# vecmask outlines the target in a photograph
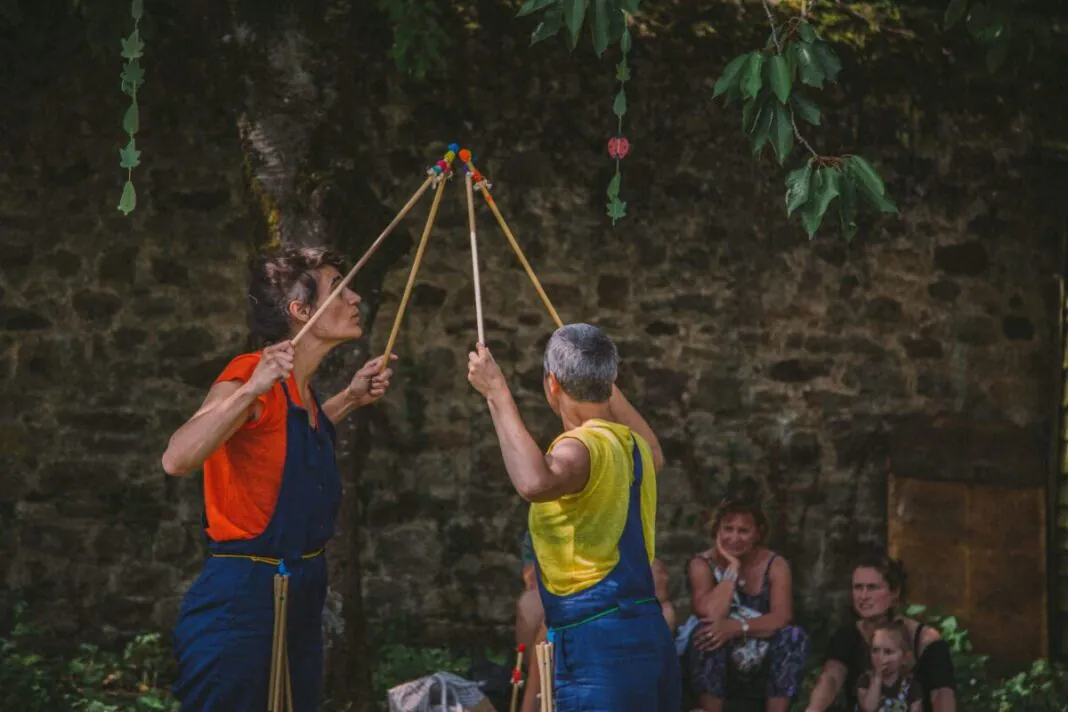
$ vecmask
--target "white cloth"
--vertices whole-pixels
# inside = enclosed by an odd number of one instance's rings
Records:
[[[388,691],[389,712],[469,712],[486,699],[477,683],[466,680],[454,674],[441,672],[399,685]]]

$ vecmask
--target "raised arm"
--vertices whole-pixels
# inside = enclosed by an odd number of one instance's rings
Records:
[[[699,556],[691,559],[688,566],[688,576],[691,593],[691,606],[694,613],[704,621],[717,621],[726,618],[729,610],[737,579],[725,580],[717,584],[710,568],[704,559]]]
[[[617,386],[613,385],[612,394],[609,401],[609,406],[614,419],[640,435],[650,445],[654,468],[658,474],[661,470],[664,463],[662,449],[658,439],[654,432],[647,422],[630,403]]]
[[[873,675],[865,676],[858,685],[857,696],[857,700],[858,706],[861,712],[879,712],[881,697],[882,680],[878,671],[875,671]]]
[[[293,365],[293,348],[289,341],[264,349],[262,357],[247,382],[229,381],[217,383],[211,388],[200,409],[173,434],[162,457],[162,465],[165,472],[173,476],[187,475],[199,468],[209,456],[245,423],[259,415],[258,398],[269,390],[275,382],[288,377]]]
[[[843,663],[837,660],[829,659],[825,663],[819,678],[810,696],[806,712],[825,712],[834,702],[846,679],[847,669]]]
[[[527,430],[501,371],[484,345],[477,344],[477,353],[469,354],[469,381],[486,399],[499,442],[507,472],[517,492],[526,500],[532,502],[547,502],[582,490],[588,481],[590,468],[589,454],[583,444],[573,439],[565,439],[558,444],[550,455],[544,455]]]

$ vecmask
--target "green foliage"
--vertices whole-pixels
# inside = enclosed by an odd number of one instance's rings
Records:
[[[627,99],[625,85],[630,77],[628,58],[632,42],[629,28],[625,28],[620,41],[621,58],[616,68],[616,78],[619,84],[619,88],[613,103],[613,112],[617,118],[617,144],[623,139],[623,119],[627,112]],[[607,189],[607,199],[606,214],[611,218],[613,226],[626,215],[627,202],[620,199],[621,177],[621,161],[625,155],[625,151],[612,156],[615,162],[615,171]]]
[[[433,66],[441,61],[443,52],[450,46],[451,41],[442,24],[439,4],[431,0],[377,0],[379,9],[386,13],[393,28],[393,41],[390,52],[398,69],[418,79],[424,79]]]
[[[445,648],[424,648],[395,643],[383,646],[375,651],[376,665],[372,675],[372,684],[375,699],[384,700],[389,689],[399,684],[437,672],[451,672],[461,676],[468,675],[471,662],[468,658],[457,655]]]
[[[580,40],[583,27],[588,22],[590,36],[596,54],[600,56],[614,43],[622,39],[626,26],[626,16],[638,12],[639,0],[526,0],[517,13],[518,18],[540,14],[541,20],[531,34],[531,45],[557,35],[562,30],[566,32],[569,47],[575,50]]]
[[[131,0],[131,15],[134,22],[133,29],[129,36],[121,40],[121,56],[126,60],[121,75],[121,91],[130,97],[130,104],[123,117],[123,128],[129,138],[126,146],[120,150],[120,167],[127,170],[127,177],[118,206],[118,210],[128,215],[136,208],[136,192],[132,179],[132,170],[140,164],[140,151],[136,149],[135,136],[139,128],[139,109],[137,99],[137,91],[144,82],[144,71],[140,64],[140,60],[143,55],[144,43],[141,37],[139,25],[143,14],[143,0]]]
[[[944,23],[947,30],[962,24],[968,33],[984,50],[987,68],[992,74],[1002,68],[1012,53],[1029,60],[1034,57],[1036,46],[1049,43],[1049,19],[1039,18],[1029,13],[1028,5],[1022,0],[950,0],[945,10]]]
[[[91,712],[146,712],[152,710],[167,712],[178,710],[178,705],[165,688],[172,675],[172,656],[159,634],[140,635],[131,640],[118,653],[85,643],[63,654],[49,651],[37,627],[27,620],[25,604],[15,605],[16,624],[8,636],[0,639],[0,709],[28,712],[50,712],[55,709]]]
[[[787,217],[797,211],[810,240],[820,228],[830,207],[837,202],[839,221],[845,238],[850,241],[857,232],[858,196],[880,212],[897,212],[878,172],[861,156],[824,157],[819,155],[803,137],[797,124],[797,117],[813,126],[821,123],[820,107],[804,92],[803,86],[821,90],[825,83],[836,83],[843,66],[832,48],[804,17],[796,17],[778,26],[769,5],[765,6],[771,25],[771,34],[764,48],[735,57],[726,66],[714,86],[713,97],[723,97],[725,106],[741,103],[742,129],[749,139],[753,154],[759,156],[769,143],[779,164],[783,166],[793,153],[797,141],[812,153],[805,165],[787,174],[785,202]]]

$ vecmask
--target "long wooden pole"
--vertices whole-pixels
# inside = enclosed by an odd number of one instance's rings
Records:
[[[439,183],[420,243],[417,250],[401,302],[395,318],[394,322],[381,363],[381,371],[388,367],[389,361],[399,330],[414,284],[416,277],[437,213],[446,183],[443,176]]]
[[[460,159],[468,169],[468,173],[472,176],[483,197],[493,213],[519,260],[557,327],[562,327],[563,323],[544,290],[518,243],[497,207],[495,202],[486,185],[485,181],[474,165],[469,151],[465,149],[459,152]]]
[[[472,174],[469,169],[465,174],[465,179],[469,221],[474,290],[475,300],[478,343],[485,345],[482,303],[480,287],[480,273],[478,256]]]

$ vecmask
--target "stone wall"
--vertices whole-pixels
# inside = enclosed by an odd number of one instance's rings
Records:
[[[753,161],[732,112],[711,103],[711,80],[727,58],[754,43],[756,16],[736,18],[718,5],[710,19],[738,30],[702,39],[681,19],[636,42],[623,190],[633,213],[613,230],[603,216],[603,194],[611,169],[602,147],[612,131],[610,66],[541,46],[528,50],[520,25],[496,39],[462,39],[450,54],[446,79],[422,85],[398,81],[382,63],[363,66],[374,101],[352,96],[351,125],[365,139],[363,152],[330,158],[332,170],[361,186],[348,210],[400,208],[446,140],[472,143],[509,222],[564,320],[599,323],[618,341],[623,361],[621,385],[661,435],[669,465],[661,475],[658,551],[676,575],[672,591],[683,605],[685,558],[706,546],[699,522],[733,470],[766,483],[775,525],[774,545],[791,558],[802,611],[841,610],[847,596],[848,559],[856,543],[885,539],[886,472],[917,448],[929,477],[954,476],[1013,485],[1045,481],[1045,459],[1022,447],[980,456],[940,430],[938,415],[981,424],[990,436],[1046,447],[1052,414],[1054,301],[1060,225],[1053,195],[1063,194],[1064,174],[1040,149],[1055,107],[1022,110],[1037,90],[1005,87],[924,50],[883,41],[868,48],[868,63],[847,52],[847,85],[812,138],[828,152],[856,148],[879,164],[901,206],[901,217],[867,217],[851,246],[827,228],[812,242],[782,215],[782,171],[768,159]],[[262,236],[246,186],[230,89],[212,70],[218,34],[210,29],[183,54],[160,54],[142,96],[145,166],[137,172],[143,203],[128,221],[113,211],[121,181],[113,154],[120,136],[121,98],[88,88],[116,86],[112,64],[87,63],[49,88],[21,73],[14,100],[0,109],[0,166],[0,339],[6,408],[0,416],[0,553],[7,597],[23,597],[60,633],[121,632],[171,624],[180,595],[196,573],[200,552],[198,483],[164,478],[158,463],[168,435],[199,404],[205,386],[244,341],[243,288],[246,259]],[[344,571],[358,522],[366,608],[373,620],[414,617],[427,641],[500,639],[510,627],[526,508],[508,485],[485,406],[466,383],[465,354],[475,335],[463,187],[454,184],[445,199],[396,350],[402,356],[394,389],[358,429],[343,430],[342,463],[359,500],[331,554],[335,570]],[[542,399],[540,350],[553,325],[486,209],[479,207],[486,335],[539,442],[546,444],[558,427]],[[381,350],[407,276],[408,257],[386,273],[370,342],[332,357],[319,385],[325,392],[369,352]],[[427,212],[421,205],[394,240],[416,240]],[[372,440],[365,462],[354,439],[365,431]]]

